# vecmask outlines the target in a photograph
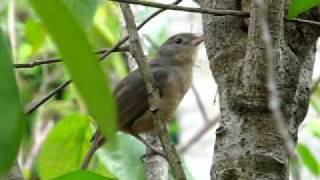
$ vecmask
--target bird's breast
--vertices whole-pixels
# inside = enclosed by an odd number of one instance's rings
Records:
[[[188,90],[191,84],[192,78],[192,74],[190,69],[190,72],[183,71],[183,69],[175,69],[177,70],[172,70],[168,77],[164,91],[162,92],[161,105],[164,112],[167,116],[166,119],[170,120],[171,119],[173,114],[177,108],[179,104]]]

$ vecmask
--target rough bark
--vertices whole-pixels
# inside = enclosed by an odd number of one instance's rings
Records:
[[[145,164],[145,170],[146,180],[167,180],[168,178],[168,164],[166,160],[166,159],[159,155],[155,154],[150,156],[147,155],[145,159],[144,158]],[[154,147],[156,147],[160,152],[163,151],[162,148],[162,146],[159,138],[156,132],[155,131],[151,131],[153,132],[146,133],[146,141],[151,145]],[[148,147],[146,153],[146,154],[151,153],[152,153],[152,149],[151,151]]]
[[[269,95],[267,89],[267,63],[264,56],[264,45],[261,39],[261,33],[257,16],[257,9],[252,2],[249,10],[252,17],[248,20],[238,17],[226,16],[222,17],[203,15],[204,31],[206,38],[206,48],[212,72],[217,82],[220,96],[221,125],[216,134],[215,152],[211,172],[211,179],[224,180],[230,180],[239,179],[243,180],[254,179],[266,179],[285,180],[289,179],[288,154],[285,145],[272,117],[271,112],[268,107]],[[275,55],[276,64],[275,69],[277,86],[282,112],[289,128],[289,132],[296,142],[298,126],[305,117],[308,107],[312,70],[314,62],[316,40],[320,33],[320,28],[292,23],[284,23],[284,18],[289,0],[265,0],[268,4],[268,17]],[[201,5],[208,8],[242,10],[241,0],[202,0]],[[307,19],[320,20],[320,14],[318,9],[314,9],[303,17]]]

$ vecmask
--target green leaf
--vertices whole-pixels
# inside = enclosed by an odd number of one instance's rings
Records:
[[[292,19],[296,17],[300,14],[307,11],[312,8],[318,5],[320,5],[320,0],[292,0],[292,1],[289,7],[288,12],[288,19]]]
[[[117,179],[111,172],[97,156],[94,156],[92,159],[90,164],[88,170],[94,171],[94,172],[99,174],[110,178]]]
[[[19,94],[16,83],[15,75],[13,70],[11,53],[7,39],[0,27],[0,73],[1,71],[0,80],[0,123],[1,121],[0,130],[0,180],[2,175],[6,173],[14,162],[18,151],[20,142],[22,137],[24,124],[23,116],[23,112],[21,107]]]
[[[44,1],[36,0],[30,0],[31,3],[34,9],[42,20],[52,38],[55,42],[65,63],[64,63],[70,74],[80,95],[81,95],[87,106],[90,112],[96,120],[101,131],[110,139],[114,137],[116,126],[116,113],[109,83],[105,77],[96,57],[83,30],[72,14],[63,2],[62,0],[48,0]]]
[[[119,9],[116,3],[107,1],[104,1],[102,5],[97,9],[96,15],[94,19],[94,25],[91,34],[94,42],[97,42],[98,45],[103,47],[107,46],[111,46],[117,42],[120,37],[121,28],[120,19],[118,16]],[[116,71],[120,78],[123,78],[128,72],[127,68],[124,62],[122,56],[118,53],[114,53],[107,58],[110,60],[102,62],[107,66],[103,67],[116,70]]]
[[[45,30],[40,22],[36,21],[28,20],[24,25],[25,36],[28,43],[29,42],[32,46],[32,54],[36,53],[43,45],[46,39],[47,34]]]
[[[111,172],[113,174],[119,179],[141,180],[145,179],[144,176],[144,166],[140,159],[143,154],[144,154],[145,150],[145,146],[135,138],[129,135],[121,133],[118,133],[116,137],[116,145],[112,146],[108,143],[102,148],[97,153],[98,157],[102,162]]]
[[[58,122],[56,126],[52,129],[45,141],[40,152],[38,164],[39,172],[41,179],[46,179],[58,176],[66,173],[70,171],[79,169],[79,168],[90,145],[90,139],[93,133],[90,133],[89,118],[86,116],[78,114],[74,114],[64,118]]]
[[[114,180],[114,178],[110,178],[106,177],[100,175],[89,171],[82,170],[78,170],[69,173],[52,179],[53,180]]]
[[[315,156],[312,153],[308,147],[302,144],[298,144],[296,148],[297,151],[303,163],[314,175],[319,176],[320,174],[320,165],[317,160]]]
[[[98,0],[80,0],[82,1],[76,0],[64,0],[66,5],[67,5],[74,15],[81,23],[86,30],[90,29],[97,8]]]

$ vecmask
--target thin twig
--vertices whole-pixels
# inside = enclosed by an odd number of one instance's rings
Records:
[[[152,7],[157,8],[164,8],[158,11],[157,11],[146,19],[146,20],[139,25],[138,28],[139,29],[143,26],[150,20],[165,10],[169,9],[172,10],[191,12],[197,13],[210,14],[218,16],[225,16],[227,15],[244,17],[247,18],[251,16],[248,12],[233,10],[218,10],[203,8],[195,8],[178,6],[176,5],[182,1],[182,0],[177,1],[171,4],[164,4],[152,2],[143,1],[139,0],[109,0],[112,1],[121,2],[140,5]],[[29,68],[40,65],[54,63],[61,62],[61,58],[49,58],[51,59],[37,60],[33,61],[33,62],[22,64],[14,64],[15,69],[16,68]],[[99,52],[96,53],[101,54],[103,54],[101,59],[103,59],[109,55],[113,52],[122,51],[119,47],[125,42],[128,40],[128,36],[126,36],[116,44],[113,48],[109,49],[105,49]],[[297,18],[291,19],[285,18],[286,21],[291,22],[306,24],[317,26],[320,26],[320,22],[311,20]],[[122,50],[126,51],[126,49]]]
[[[139,25],[138,24],[137,30],[139,30],[147,23],[152,19],[158,15],[159,14],[166,10],[165,8],[163,9],[161,9],[157,11],[152,14],[147,18]],[[121,40],[112,48],[108,51],[106,52],[102,55],[102,59],[103,59],[109,55],[113,50],[119,47],[129,39],[129,36],[126,36]],[[172,3],[172,5],[176,5],[180,3],[183,0],[176,0],[176,1]]]
[[[84,170],[87,169],[90,162],[94,154],[100,147],[98,144],[98,141],[97,140],[93,140],[92,144],[89,150],[89,151],[85,157],[85,158],[82,163],[80,169]],[[99,138],[98,136],[96,137],[95,136],[92,138]]]
[[[203,126],[189,141],[182,145],[178,147],[178,151],[182,153],[186,152],[189,149],[197,142],[198,142],[198,140],[202,138],[202,136],[206,134],[211,128],[215,126],[218,121],[219,118],[217,117],[212,120],[210,120],[206,123]]]
[[[162,156],[163,148],[161,142],[157,133],[154,129],[153,131],[145,133],[144,138],[140,137],[142,136],[134,135],[134,136],[142,142],[144,141],[146,146],[146,149],[145,156],[143,159],[143,161],[145,165],[145,179],[148,180],[167,180],[168,178],[168,164],[167,160],[165,156]],[[137,63],[133,57],[131,53],[128,52],[127,55],[128,63],[130,71],[131,72],[137,69],[138,68]],[[159,47],[158,46],[154,46],[153,42],[150,42],[150,40],[148,36],[144,36],[152,45],[154,49],[158,49]],[[156,152],[161,152],[159,153],[155,153],[154,150],[155,148]],[[152,145],[153,149],[149,147]]]
[[[111,1],[120,2],[124,3],[140,5],[145,6],[170,10],[182,11],[198,13],[206,14],[210,14],[218,16],[225,16],[227,15],[244,17],[248,17],[250,16],[249,12],[240,11],[236,10],[220,10],[205,8],[196,8],[179,6],[175,5],[158,3],[154,2],[137,0],[108,0]]]
[[[121,3],[120,2],[120,6],[122,10],[126,24],[127,30],[130,40],[130,48],[133,55],[139,67],[139,69],[145,83],[147,91],[150,95],[148,99],[149,104],[151,113],[154,120],[155,125],[163,147],[170,165],[176,178],[177,179],[181,180],[186,178],[185,174],[182,167],[181,162],[175,148],[170,139],[167,128],[166,128],[164,115],[159,105],[160,103],[159,91],[155,87],[155,82],[153,77],[149,66],[144,55],[139,39],[138,32],[134,20],[133,14],[130,8],[129,4]]]
[[[195,8],[179,6],[166,4],[159,3],[146,1],[136,0],[110,0],[108,1],[113,1],[126,3],[139,5],[157,8],[161,8],[171,10],[181,11],[198,13],[207,14],[211,14],[217,16],[226,16],[226,15],[243,17],[246,18],[250,17],[250,13],[248,12],[241,11],[235,10],[219,10],[204,8]],[[312,25],[320,27],[320,22],[316,21],[303,19],[297,18],[291,19],[285,18],[284,17],[285,21],[299,23]]]
[[[27,109],[26,114],[30,114],[39,107],[47,101],[56,94],[61,91],[66,87],[73,81],[71,79],[64,82],[64,83],[60,85],[52,91],[46,96],[45,96],[39,100],[36,101],[36,103],[32,103],[32,105],[28,108]],[[114,51],[117,49],[126,42],[129,38],[128,36],[127,36],[122,39],[115,45],[110,49],[104,53],[103,53],[99,59],[100,60],[102,60],[112,53]],[[152,19],[162,12],[166,10],[164,9],[160,9],[152,14],[147,18],[139,25],[137,29],[139,30],[140,29]],[[176,1],[171,4],[178,4],[183,0],[176,0]]]
[[[244,17],[247,18],[251,16],[248,12],[233,10],[218,10],[203,8],[195,8],[178,6],[176,5],[182,1],[182,0],[177,1],[171,4],[164,4],[152,2],[143,1],[139,0],[109,0],[112,1],[121,2],[140,5],[152,7],[157,8],[164,8],[158,11],[157,11],[146,19],[146,20],[139,25],[138,28],[139,29],[143,26],[150,20],[165,10],[169,9],[172,10],[191,12],[197,13],[210,14],[218,16],[225,16],[227,15]],[[54,63],[61,62],[61,58],[49,58],[51,59],[37,60],[33,61],[33,62],[22,64],[14,64],[15,69],[16,68],[29,68],[40,65]],[[113,48],[109,49],[105,49],[99,52],[96,53],[101,54],[103,54],[101,58],[102,60],[113,52],[122,51],[119,47],[125,42],[128,40],[128,36],[126,36],[116,44]],[[317,26],[320,26],[320,22],[311,20],[297,18],[291,19],[285,18],[286,21],[291,22],[306,24]],[[126,49],[122,50],[126,51]]]
[[[254,0],[259,10],[258,18],[259,18],[260,25],[262,36],[262,40],[265,46],[265,52],[268,65],[268,70],[267,85],[269,92],[269,107],[272,113],[272,115],[275,120],[278,130],[284,141],[285,145],[290,157],[298,164],[293,165],[293,166],[298,174],[296,177],[292,177],[299,180],[300,178],[299,170],[298,165],[299,167],[299,161],[296,155],[294,142],[289,133],[288,130],[285,119],[281,111],[280,105],[280,101],[276,85],[275,72],[274,70],[275,66],[275,59],[273,51],[272,40],[272,36],[270,32],[269,27],[267,15],[268,9],[265,1],[261,0]]]
[[[299,23],[303,24],[307,24],[317,26],[319,27],[320,26],[320,22],[311,20],[297,18],[291,19],[285,18],[285,21]]]
[[[14,64],[14,67],[17,68],[33,68],[33,67],[42,65],[47,64],[62,62],[62,59],[60,58],[47,58],[49,59],[33,60],[31,62],[31,60],[26,63]],[[127,46],[125,46],[124,47],[114,48],[116,49],[112,52],[124,52],[129,50]],[[107,49],[96,50],[95,53],[98,54],[103,54],[108,51],[110,51],[111,50],[107,48]]]
[[[202,116],[205,121],[205,122],[209,122],[210,121],[206,110],[205,109],[205,108],[202,102],[199,94],[197,90],[193,84],[192,84],[191,88],[195,98],[198,106],[202,115]]]
[[[29,115],[30,114],[33,112],[39,107],[47,101],[52,97],[61,91],[66,87],[73,81],[71,80],[67,80],[69,81],[66,81],[62,84],[57,87],[52,91],[48,94],[42,98],[38,100],[35,100],[35,102],[32,102],[26,109],[25,114]]]

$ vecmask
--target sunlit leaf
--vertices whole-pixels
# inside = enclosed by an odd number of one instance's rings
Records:
[[[144,179],[144,166],[140,159],[143,154],[145,150],[145,146],[140,142],[133,137],[129,135],[121,133],[117,133],[117,142],[116,146],[105,145],[102,149],[97,152],[99,158],[108,169],[119,179],[142,180]]]
[[[312,153],[308,147],[302,144],[298,144],[296,148],[297,151],[303,163],[314,175],[319,176],[320,174],[320,165],[316,158]]]
[[[288,18],[291,19],[296,17],[300,14],[307,11],[312,8],[318,5],[320,5],[320,0],[292,0],[292,1],[289,7],[288,12]]]
[[[62,175],[70,171],[79,169],[79,168],[90,145],[90,140],[92,133],[90,133],[89,118],[86,116],[78,114],[74,114],[63,119],[59,121],[57,125],[52,129],[45,141],[43,145],[42,149],[40,153],[38,165],[40,177],[44,179],[52,178],[57,176]]]
[[[69,173],[52,179],[53,180],[114,180],[113,178],[105,177],[95,173],[88,171],[81,170],[77,170]]]
[[[108,82],[104,76],[102,69],[99,66],[97,58],[94,53],[85,34],[78,21],[74,17],[62,0],[48,0],[44,1],[34,0],[30,0],[31,3],[34,9],[42,20],[52,38],[55,42],[60,52],[66,66],[79,92],[91,113],[97,122],[101,131],[110,139],[114,138],[116,123],[116,115],[110,88]]]
[[[17,88],[15,76],[13,69],[12,62],[12,58],[8,42],[6,37],[1,28],[0,29],[0,73],[1,71],[0,80],[0,123],[1,121],[0,130],[0,179],[3,174],[8,171],[11,166],[14,162],[18,151],[20,142],[22,137],[24,123],[23,118],[23,113],[20,102],[18,89]]]

